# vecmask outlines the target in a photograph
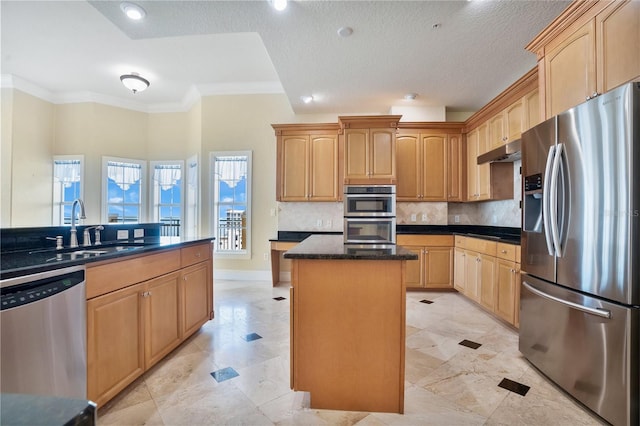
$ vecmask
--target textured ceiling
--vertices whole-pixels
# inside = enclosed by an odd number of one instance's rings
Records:
[[[199,95],[222,93],[275,93],[284,91],[296,113],[387,113],[392,105],[406,105],[403,94],[416,92],[419,96],[412,106],[443,106],[452,111],[475,111],[536,65],[535,56],[523,48],[570,3],[563,1],[291,1],[284,13],[273,10],[267,1],[139,1],[148,14],[142,22],[128,21],[120,10],[119,1],[2,1],[0,7],[1,21],[2,73],[26,84],[31,83],[42,89],[57,103],[84,98],[148,111],[183,110]],[[120,85],[119,74],[137,71],[151,81],[151,88],[135,95]],[[336,32],[343,25],[354,29],[352,37],[340,38]],[[311,104],[302,104],[300,97],[310,93],[317,99]]]

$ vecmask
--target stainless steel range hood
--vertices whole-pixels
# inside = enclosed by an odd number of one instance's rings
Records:
[[[521,159],[521,140],[518,139],[490,151],[477,157],[477,164],[483,164],[489,162],[512,162]]]

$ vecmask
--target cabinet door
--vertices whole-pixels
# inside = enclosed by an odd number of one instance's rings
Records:
[[[311,201],[336,201],[339,199],[340,187],[338,175],[339,168],[338,159],[338,140],[337,135],[311,135],[309,145],[310,160],[309,158],[308,199]]]
[[[478,186],[478,167],[477,163],[478,149],[478,130],[476,129],[469,133],[467,137],[467,197],[469,201],[476,201],[479,195]]]
[[[454,288],[460,292],[465,293],[465,269],[466,265],[465,256],[465,251],[459,248],[455,248],[454,255]]]
[[[490,163],[485,163],[477,166],[477,158],[473,161],[477,168],[477,200],[486,200],[490,199],[491,192],[490,181]],[[488,137],[488,124],[484,124],[478,128],[478,155],[487,151]]]
[[[384,129],[370,129],[370,177],[375,178],[396,178],[395,166],[396,162],[395,157],[395,129],[386,128]]]
[[[424,165],[422,186],[423,188],[423,201],[447,201],[447,149],[446,145],[447,135],[421,135],[422,143],[422,164]]]
[[[481,259],[479,254],[471,251],[465,251],[465,295],[475,301],[479,301],[480,266]]]
[[[506,134],[505,114],[501,112],[490,119],[488,124],[489,128],[488,142],[486,151],[496,148],[506,143],[505,133]]]
[[[524,104],[523,99],[520,99],[505,110],[505,124],[506,130],[504,143],[513,141],[521,138],[521,135],[523,131],[524,113]]]
[[[180,273],[176,272],[147,281],[144,294],[145,308],[145,369],[149,368],[161,359],[173,349],[178,346],[181,340],[179,297],[179,289],[178,285]]]
[[[142,296],[143,284],[138,284],[87,301],[87,360],[88,378],[87,388],[88,398],[100,406],[114,396],[144,372],[144,337],[143,300]]]
[[[423,247],[413,246],[403,246],[408,250],[418,255],[418,260],[410,260],[406,262],[406,286],[409,288],[419,288],[424,287],[424,279],[423,274],[424,266],[424,258]]]
[[[595,32],[595,21],[590,21],[566,38],[559,38],[557,42],[552,42],[547,46],[548,50],[545,56],[545,77],[546,117],[547,119],[583,102],[596,91]]]
[[[283,136],[281,144],[282,154],[281,163],[281,201],[306,201],[307,197],[308,177],[308,159],[309,155],[308,150],[309,144],[309,140],[308,136]]]
[[[532,92],[526,95],[523,99],[525,112],[524,114],[525,118],[525,122],[523,126],[523,132],[535,126],[541,122],[540,118],[541,116],[539,96],[539,92],[537,89]]]
[[[614,2],[596,16],[596,42],[597,74],[598,80],[597,89],[598,93],[604,93],[626,82],[640,79],[640,1]]]
[[[180,288],[182,315],[182,336],[185,338],[193,333],[209,320],[209,309],[207,301],[209,297],[209,289],[212,285],[209,281],[208,267],[207,263],[200,263],[182,271],[182,278],[180,281]]]
[[[448,201],[465,201],[465,193],[464,189],[466,185],[465,179],[466,175],[464,165],[465,165],[463,148],[462,135],[449,135],[447,143],[448,151],[448,167],[447,174],[448,196]]]
[[[493,311],[495,306],[496,296],[495,266],[496,262],[496,258],[481,253],[480,258],[480,303],[488,309],[488,310]]]
[[[425,287],[430,288],[452,288],[453,286],[452,272],[453,266],[453,249],[449,247],[426,247],[424,251],[425,261]]]
[[[403,134],[397,136],[396,143],[397,176],[396,193],[396,197],[397,201],[419,201],[422,194],[421,189],[421,178],[422,174],[420,134]]]
[[[496,276],[497,298],[494,312],[510,324],[515,324],[516,289],[516,263],[499,259],[496,262]]]
[[[369,133],[368,129],[347,129],[345,132],[345,144],[344,148],[345,162],[345,179],[353,178],[360,179],[369,177]]]

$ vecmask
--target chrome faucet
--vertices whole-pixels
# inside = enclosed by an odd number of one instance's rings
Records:
[[[92,245],[91,243],[90,230],[94,229],[95,241],[95,245],[100,245],[102,244],[100,238],[100,231],[105,229],[102,225],[95,225],[97,226],[92,226],[84,228],[83,239],[83,241],[82,246],[83,246],[87,247]]]
[[[80,207],[80,219],[85,219],[86,217],[85,213],[85,209],[83,201],[79,198],[74,200],[72,206],[70,238],[70,248],[77,248],[78,246],[77,234],[76,223],[76,207],[79,203]]]

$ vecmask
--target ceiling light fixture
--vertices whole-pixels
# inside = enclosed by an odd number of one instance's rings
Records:
[[[404,99],[407,100],[411,101],[416,99],[418,95],[414,93],[404,94]]]
[[[139,74],[132,72],[133,73],[122,75],[119,77],[124,86],[130,90],[134,93],[141,92],[148,88],[150,84],[149,81],[139,75]]]
[[[288,4],[287,0],[271,0],[272,7],[276,10],[278,11],[282,11],[286,9]]]
[[[339,36],[344,38],[348,37],[353,34],[353,29],[350,27],[342,27],[338,29],[337,32]]]
[[[124,12],[129,19],[136,21],[142,20],[146,16],[146,12],[143,8],[136,4],[129,2],[122,2],[120,5],[121,10]]]
[[[307,104],[313,101],[314,100],[313,96],[306,95],[308,96],[301,96],[301,100],[306,104]]]

